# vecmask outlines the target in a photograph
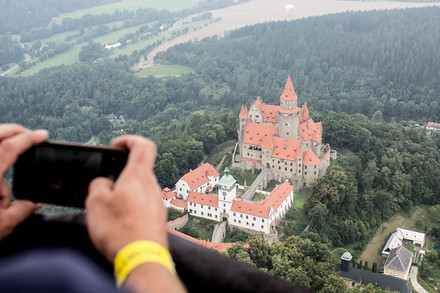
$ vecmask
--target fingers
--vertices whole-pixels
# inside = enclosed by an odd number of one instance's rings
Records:
[[[92,204],[93,206],[93,202],[100,201],[101,197],[106,197],[111,195],[111,191],[113,186],[113,182],[110,180],[106,178],[102,177],[98,177],[90,182],[88,195],[85,202],[85,207],[87,208]]]
[[[9,205],[11,201],[11,194],[8,183],[7,182],[5,178],[1,178],[0,181],[0,208],[7,208]]]
[[[35,204],[30,201],[26,200],[19,200],[14,202],[11,206],[1,212],[4,214],[3,220],[4,218],[6,223],[2,223],[2,228],[4,234],[3,236],[10,234],[16,226],[25,220],[31,214],[36,210],[41,207],[41,205]]]
[[[18,156],[28,149],[32,146],[44,142],[48,137],[48,132],[45,130],[35,130],[37,131],[23,130],[22,126],[11,125],[13,126],[5,125],[1,125],[6,127],[0,127],[0,136],[1,140],[0,145],[0,174],[4,174],[15,162]]]
[[[123,147],[129,149],[129,155],[127,164],[120,176],[118,181],[123,180],[127,177],[128,178],[138,178],[145,175],[153,170],[157,149],[155,144],[151,141],[147,139],[138,136],[129,135],[120,137],[113,141],[113,145]]]

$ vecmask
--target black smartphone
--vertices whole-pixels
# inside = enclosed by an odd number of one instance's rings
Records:
[[[89,183],[96,177],[107,177],[115,181],[126,164],[128,155],[128,151],[121,148],[99,147],[79,145],[75,144],[51,142],[44,142],[42,144],[32,147],[20,156],[14,166],[13,183],[13,194],[18,199],[27,199],[32,201],[67,206],[83,208],[85,199],[87,195]]]

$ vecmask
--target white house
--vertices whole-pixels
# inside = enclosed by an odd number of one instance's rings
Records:
[[[400,247],[404,241],[415,245],[421,247],[423,247],[425,243],[425,234],[423,233],[408,230],[400,228],[397,228],[397,231],[392,234],[385,245],[383,249],[382,254],[385,258],[389,255],[392,250]]]
[[[219,174],[211,164],[205,162],[205,164],[190,172],[186,174],[176,183],[175,190],[177,194],[177,197],[187,200],[189,195],[191,191],[199,192],[200,193],[204,193],[210,190],[215,187],[219,180]]]

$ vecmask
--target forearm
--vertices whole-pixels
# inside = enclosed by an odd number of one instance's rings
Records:
[[[149,292],[147,293],[166,292],[186,292],[186,290],[179,279],[175,276],[170,273],[165,267],[157,263],[145,263],[135,268],[128,276],[125,282],[123,287],[133,292],[138,293],[142,293]]]

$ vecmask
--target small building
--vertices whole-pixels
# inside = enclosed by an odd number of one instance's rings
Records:
[[[387,291],[396,291],[402,293],[410,293],[411,289],[407,285],[407,281],[378,273],[376,273],[369,271],[358,269],[351,267],[352,255],[347,251],[342,255],[341,260],[341,264],[336,264],[336,270],[344,282],[346,286],[350,289],[357,286],[365,286],[371,284],[375,287],[380,288]]]
[[[440,129],[440,123],[428,122],[425,126],[426,129],[430,130],[434,130],[439,131]]]
[[[384,257],[387,257],[392,249],[398,248],[398,247],[402,246],[403,242],[406,242],[412,244],[419,247],[423,247],[425,243],[425,234],[423,233],[408,230],[400,228],[397,228],[397,231],[392,234],[385,245],[383,249],[382,254]]]
[[[384,265],[384,274],[397,278],[408,280],[412,262],[413,253],[411,252],[403,246],[392,249],[389,254]]]
[[[122,45],[121,42],[117,42],[117,43],[105,45],[105,49],[114,49],[120,47]]]

